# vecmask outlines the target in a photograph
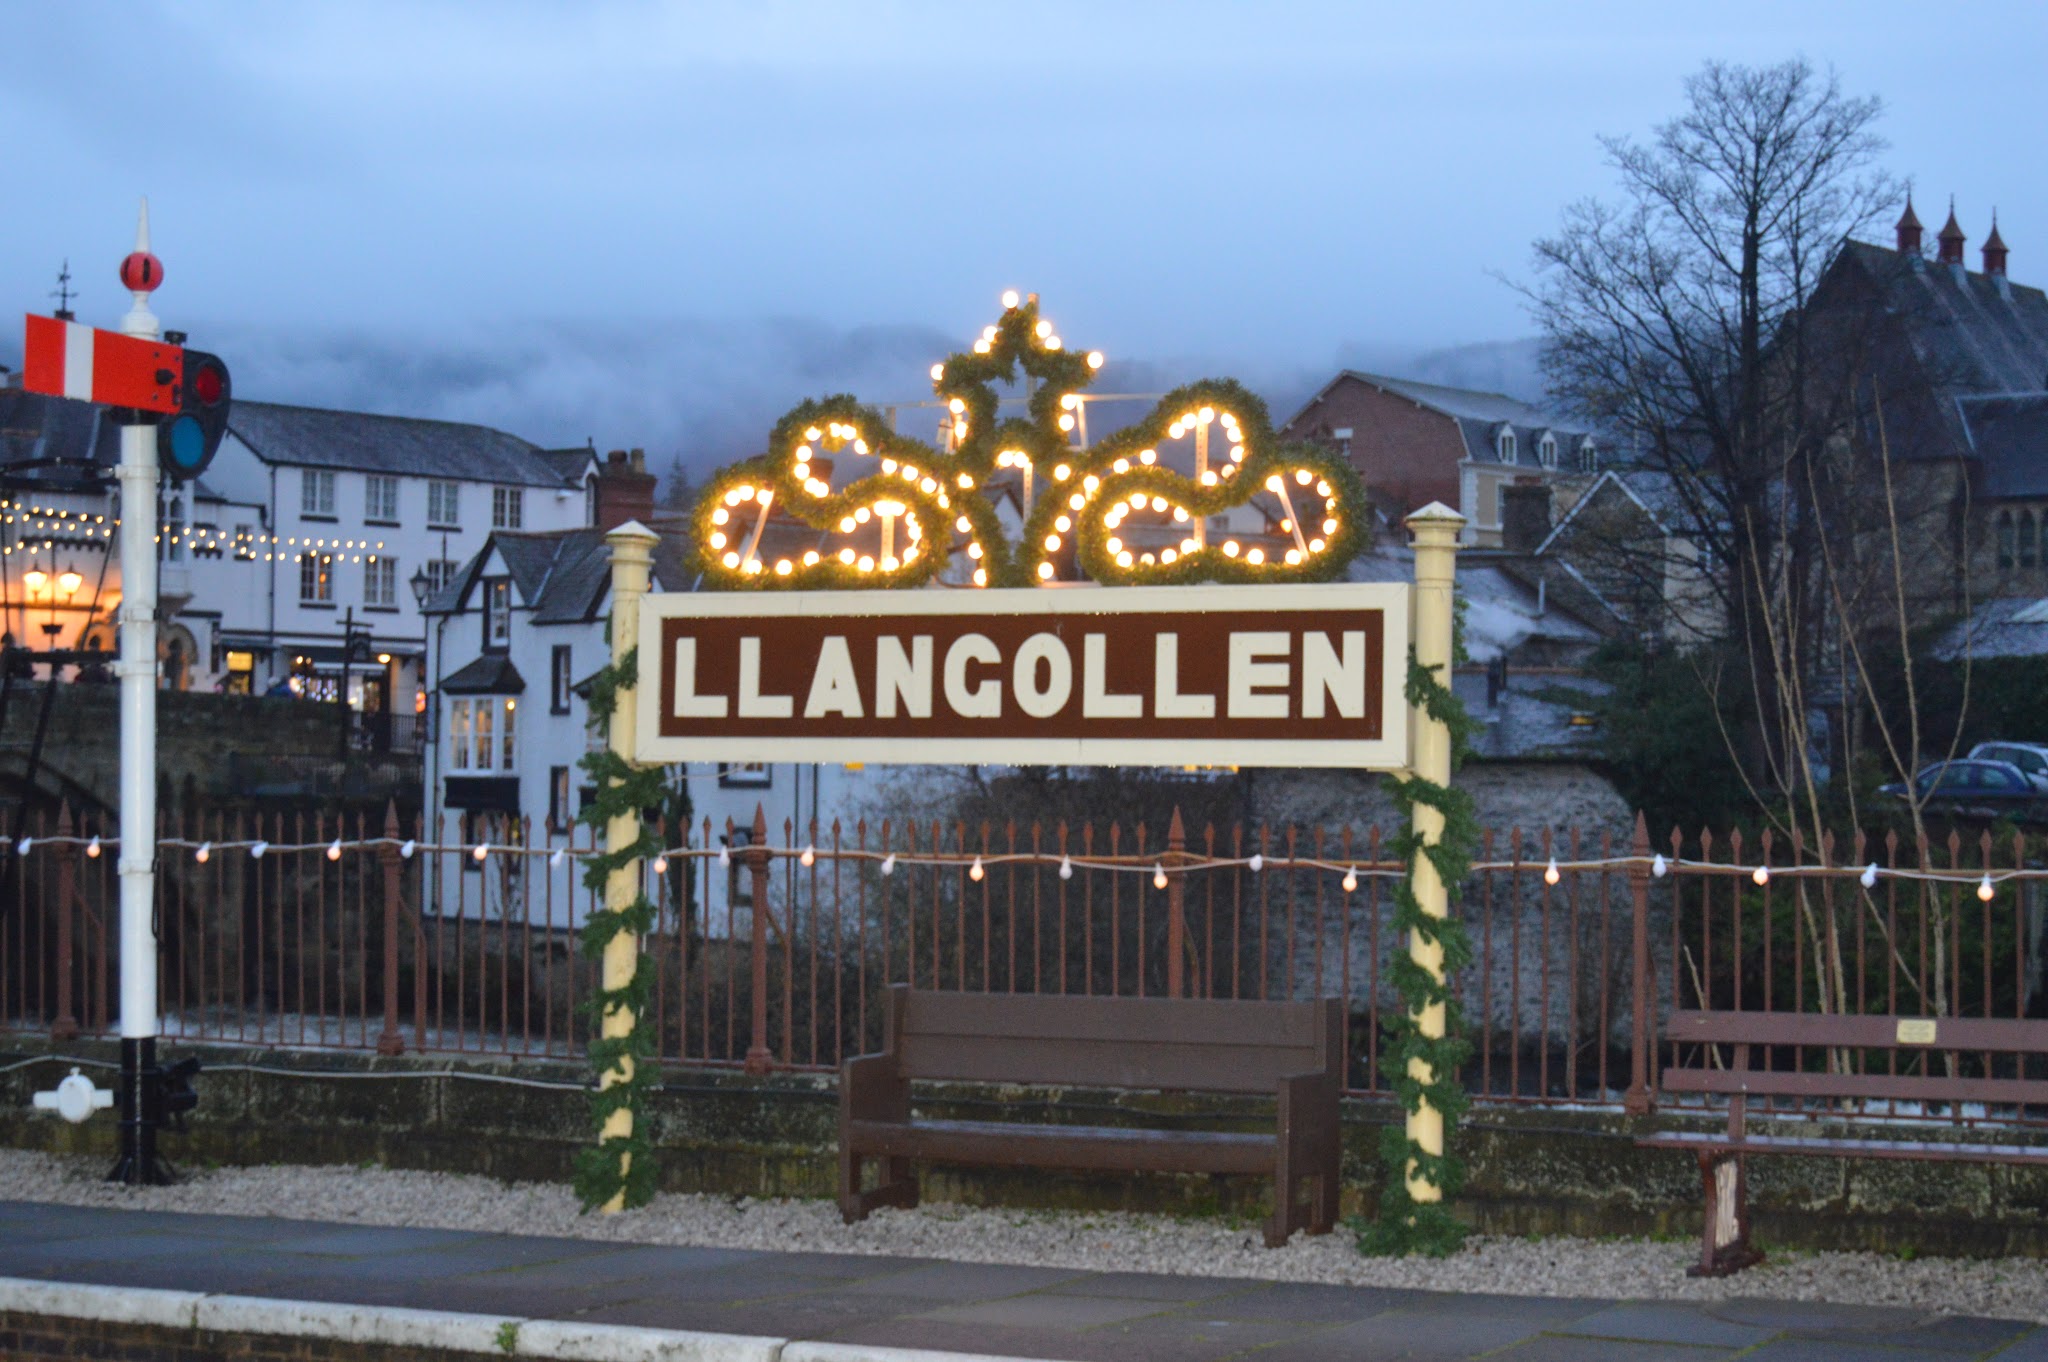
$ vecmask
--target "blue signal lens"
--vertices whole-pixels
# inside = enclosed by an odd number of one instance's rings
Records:
[[[172,461],[181,472],[197,468],[204,459],[204,434],[197,419],[186,414],[173,418],[170,430],[169,448]]]

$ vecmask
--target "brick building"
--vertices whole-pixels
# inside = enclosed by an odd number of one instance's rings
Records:
[[[1343,454],[1364,478],[1377,511],[1390,523],[1434,500],[1455,506],[1467,520],[1466,543],[1480,547],[1499,547],[1502,541],[1503,488],[1518,483],[1551,486],[1557,505],[1567,505],[1600,468],[1600,448],[1591,433],[1531,404],[1499,394],[1454,388],[1346,370],[1338,375],[1280,428],[1281,438],[1319,444]]]

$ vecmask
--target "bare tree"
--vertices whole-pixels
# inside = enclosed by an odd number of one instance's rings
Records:
[[[1827,440],[1846,425],[1851,398],[1838,362],[1821,363],[1810,342],[1807,308],[1835,250],[1898,194],[1894,182],[1871,166],[1884,144],[1871,130],[1882,109],[1876,98],[1851,98],[1802,59],[1760,69],[1712,62],[1685,82],[1687,108],[1643,144],[1621,136],[1602,141],[1623,193],[1618,204],[1588,199],[1567,208],[1561,233],[1536,244],[1539,281],[1529,292],[1545,334],[1545,365],[1554,390],[1618,437],[1640,466],[1665,473],[1688,537],[1709,551],[1717,570],[1709,576],[1756,718],[1736,739],[1741,765],[1771,803],[1781,805],[1804,783],[1808,686],[1826,651],[1820,641],[1831,606],[1814,579],[1821,507],[1814,493]]]

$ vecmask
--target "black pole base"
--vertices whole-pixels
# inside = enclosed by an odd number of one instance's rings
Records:
[[[120,1156],[105,1180],[130,1186],[171,1185],[178,1181],[176,1174],[157,1152],[156,1135],[162,1120],[161,1074],[156,1061],[156,1038],[122,1038],[119,1101],[120,1116]]]

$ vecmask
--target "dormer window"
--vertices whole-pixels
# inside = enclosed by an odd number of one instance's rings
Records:
[[[1539,461],[1544,468],[1556,468],[1558,463],[1558,451],[1557,442],[1553,434],[1546,431],[1540,438],[1538,446]]]
[[[1504,426],[1497,434],[1497,456],[1500,463],[1507,464],[1514,464],[1518,462],[1517,438],[1512,429]]]
[[[1584,472],[1595,472],[1598,467],[1598,455],[1596,445],[1592,438],[1589,436],[1582,439],[1578,447],[1577,455],[1579,469]]]
[[[485,580],[483,593],[484,647],[491,650],[503,650],[509,643],[511,603],[511,584],[508,578],[493,578]]]

